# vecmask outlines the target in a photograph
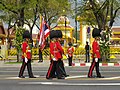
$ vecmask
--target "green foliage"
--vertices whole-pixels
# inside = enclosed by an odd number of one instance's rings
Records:
[[[111,29],[108,29],[106,26],[106,30],[102,31],[101,39],[100,43],[101,51],[101,56],[106,58],[104,59],[107,61],[111,60],[110,59],[110,45],[109,47],[111,34]]]
[[[87,24],[92,26],[95,27],[97,26],[101,31],[102,29],[101,42],[100,44],[101,48],[101,52],[102,58],[103,56],[105,60],[109,60],[110,52],[110,50],[109,43],[112,31],[111,30],[112,27],[115,19],[119,14],[120,16],[119,12],[120,8],[120,1],[118,0],[88,0],[86,1],[87,0],[83,1],[83,5],[81,7],[80,5],[79,14],[82,19],[82,21],[87,23]]]
[[[102,58],[106,60],[107,61],[111,60],[110,59],[110,48],[109,44],[106,44],[106,42],[101,42],[100,46],[100,50]]]
[[[49,24],[50,25],[55,22],[57,21],[58,17],[64,14],[70,14],[71,12],[70,5],[68,1],[69,0],[16,0],[18,1],[14,0],[1,0],[0,5],[0,10],[2,10],[4,12],[6,17],[4,19],[6,21],[10,21],[11,18],[12,23],[16,23],[14,22],[19,21],[22,19],[20,18],[24,19],[24,23],[26,23],[29,27],[31,26],[32,28],[32,25],[30,23],[35,21],[37,17],[41,14],[43,16],[45,16],[45,19]],[[22,8],[23,10],[21,14],[21,12]],[[65,12],[62,11],[65,10]],[[0,18],[3,19],[2,17]]]
[[[67,14],[66,15],[71,13],[70,5],[68,1],[69,0],[43,0],[39,3],[38,7],[39,5],[39,13],[43,16],[44,16],[46,21],[49,22],[49,26],[50,25],[54,22],[56,22],[59,16],[63,15]],[[65,12],[63,12],[64,9]]]
[[[76,33],[77,35],[77,40],[80,40],[80,36],[79,38],[80,34],[77,30],[77,32],[75,31],[74,30],[73,37],[76,38]]]
[[[20,27],[16,29],[16,34],[15,41],[15,45],[17,49],[17,50],[21,51],[21,45],[23,41],[23,36],[22,38],[23,34],[23,33],[25,30],[26,29]]]

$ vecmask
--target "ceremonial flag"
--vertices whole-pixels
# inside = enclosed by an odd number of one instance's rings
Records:
[[[39,40],[39,44],[41,49],[44,49],[45,45],[45,39],[49,36],[50,32],[50,28],[49,27],[45,21],[43,17],[41,22],[40,29],[40,33],[39,37],[40,35]]]

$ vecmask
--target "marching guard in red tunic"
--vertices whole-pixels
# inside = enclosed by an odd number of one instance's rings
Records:
[[[72,43],[67,44],[69,45],[68,49],[67,50],[68,58],[69,66],[72,66],[72,61],[74,49],[72,46]]]
[[[101,57],[100,54],[100,47],[98,42],[100,39],[100,33],[99,29],[95,28],[94,27],[92,34],[93,38],[95,38],[93,42],[92,47],[93,55],[92,56],[93,60],[91,65],[89,69],[88,76],[89,78],[93,78],[92,72],[93,72],[95,66],[96,70],[96,73],[98,78],[103,78],[103,75],[102,77],[99,71],[99,62]]]
[[[63,77],[66,77],[70,75],[67,75],[64,65],[64,63],[62,59],[60,60],[59,61],[59,68],[61,72]],[[60,41],[61,43],[62,34],[61,30],[56,30],[57,36],[57,42],[61,47]],[[64,51],[63,54],[65,55]],[[62,52],[61,51],[61,53],[62,53]]]
[[[30,38],[30,34],[29,31],[25,31],[23,35],[24,42],[22,44],[22,58],[23,60],[22,65],[20,69],[19,76],[17,77],[21,78],[25,78],[23,75],[24,71],[27,65],[28,75],[29,73],[29,78],[35,78],[33,75],[31,65],[31,52],[30,48],[29,43],[28,43]]]
[[[56,34],[57,36],[56,31],[52,30],[50,33],[50,40],[51,38],[50,47],[50,59],[51,61],[50,66],[47,73],[46,78],[48,79],[52,79],[53,77],[57,77],[59,79],[63,79],[66,77],[64,77],[62,72],[61,69],[61,63],[62,55],[64,52],[64,51],[61,46],[57,39],[57,38]]]

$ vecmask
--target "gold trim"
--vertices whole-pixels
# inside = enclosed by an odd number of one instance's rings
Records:
[[[4,34],[0,34],[0,38],[5,38],[8,37]]]
[[[120,34],[120,32],[113,32],[113,34]]]
[[[120,40],[120,38],[111,38],[111,40]]]

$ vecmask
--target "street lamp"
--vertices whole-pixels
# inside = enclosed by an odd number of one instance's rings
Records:
[[[75,1],[75,26],[76,36],[75,34],[76,38],[76,44],[77,42],[77,0],[73,0]]]
[[[65,41],[66,39],[66,14],[64,18],[65,20]]]
[[[66,25],[67,23],[66,18],[66,14],[62,15],[64,16],[64,25],[65,29],[64,27],[65,31],[65,37],[64,46],[66,47],[67,46],[66,35]],[[65,13],[65,10],[63,10],[63,13]]]

